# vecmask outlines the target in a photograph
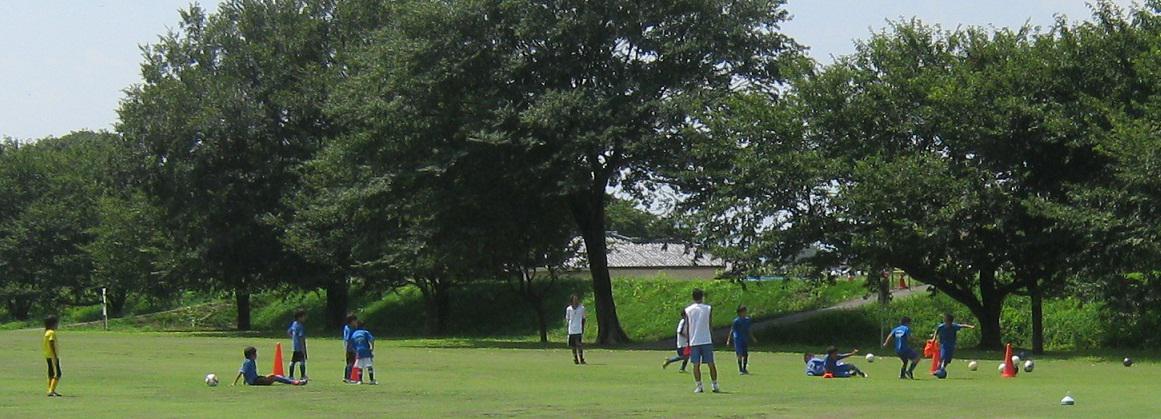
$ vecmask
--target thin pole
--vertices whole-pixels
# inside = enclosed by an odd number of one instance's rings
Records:
[[[104,330],[108,331],[108,322],[107,299],[107,288],[103,287],[101,289],[102,311],[102,315],[104,327]]]

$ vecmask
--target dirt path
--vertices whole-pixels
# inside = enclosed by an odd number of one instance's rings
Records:
[[[752,331],[756,334],[770,329],[794,324],[811,319],[831,311],[851,309],[877,303],[877,298],[864,298],[860,297],[845,301],[836,305],[782,316],[755,321],[752,325]],[[913,286],[906,289],[895,289],[891,291],[893,299],[907,298],[917,294],[921,295],[927,293],[927,286]],[[672,349],[676,337],[669,337],[663,340],[642,345],[643,348],[660,349]],[[730,327],[726,326],[714,329],[713,334],[715,342],[725,340],[725,335],[729,333]]]

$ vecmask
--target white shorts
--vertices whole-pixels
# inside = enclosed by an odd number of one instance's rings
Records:
[[[358,368],[364,369],[373,367],[373,363],[374,357],[370,358],[358,358],[355,362],[353,367]]]

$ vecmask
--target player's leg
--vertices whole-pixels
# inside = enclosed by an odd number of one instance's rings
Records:
[[[48,377],[46,394],[51,397],[53,393],[54,382],[56,378],[53,362],[52,358],[46,358],[47,368],[47,373]]]
[[[50,389],[51,394],[58,397],[61,396],[57,391],[57,388],[62,377],[62,371],[60,366],[60,362],[59,358],[53,358],[53,366],[55,367],[54,378],[51,382]]]
[[[580,364],[577,349],[577,335],[570,334],[568,339],[568,343],[572,352],[573,357],[574,361],[574,364]]]
[[[369,380],[368,383],[374,385],[378,385],[375,375],[374,371],[373,358],[367,358],[365,362],[365,369],[367,376]]]
[[[579,356],[580,364],[586,364],[584,356],[583,334],[578,334],[577,343],[577,351]]]
[[[901,366],[899,378],[903,379],[907,378],[907,368],[909,359],[906,353],[899,353],[897,354],[901,362]]]
[[[920,359],[919,355],[913,351],[910,351],[909,355],[911,359],[911,362],[909,367],[907,373],[908,378],[914,379],[914,371],[919,363]]]
[[[690,360],[693,364],[693,374],[695,382],[695,386],[694,393],[701,393],[703,390],[701,377],[702,351],[701,346],[693,346],[691,350]]]
[[[294,377],[294,371],[296,366],[297,360],[297,351],[296,351],[292,353],[292,358],[288,366],[290,377]]]
[[[940,369],[946,369],[947,366],[951,364],[954,357],[955,348],[951,346],[941,346],[940,351],[941,358]]]
[[[344,371],[343,382],[350,382],[350,379],[357,357],[355,352],[346,352],[346,365]]]
[[[300,371],[300,377],[304,380],[308,379],[306,367],[307,361],[307,355],[305,351],[303,351],[303,356],[301,360],[299,365]]]

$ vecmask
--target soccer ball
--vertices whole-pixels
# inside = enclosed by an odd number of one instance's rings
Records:
[[[1125,367],[1129,367],[1132,366],[1133,362],[1133,361],[1131,358],[1127,357],[1123,359],[1123,364]]]
[[[1019,365],[1021,361],[1021,359],[1019,356],[1015,355],[1013,355],[1011,359],[1013,365]]]
[[[937,378],[941,379],[945,379],[947,377],[947,373],[946,370],[941,368],[935,371],[934,374]]]
[[[969,370],[972,371],[976,371],[978,368],[978,362],[976,361],[970,361],[968,365]]]
[[[1002,373],[1004,371],[1005,367],[1005,363],[1001,362],[998,367],[998,371]]]
[[[211,374],[206,375],[204,380],[207,386],[214,387],[218,385],[219,384],[219,380],[217,376],[216,375],[211,373]]]
[[[875,358],[874,354],[868,353],[865,358],[868,363],[873,363],[875,359]]]
[[[1028,360],[1024,362],[1024,366],[1023,367],[1024,371],[1029,373],[1033,371],[1034,367],[1034,363],[1032,360]]]

